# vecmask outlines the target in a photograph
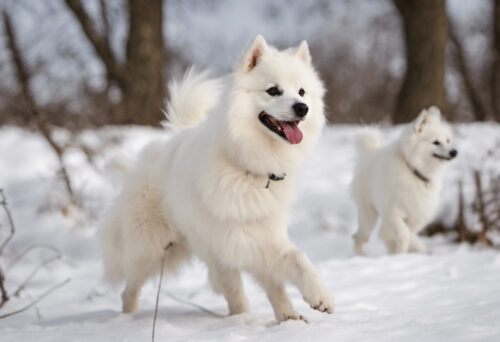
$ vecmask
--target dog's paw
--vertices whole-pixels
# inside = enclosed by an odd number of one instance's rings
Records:
[[[313,294],[309,296],[305,296],[304,299],[312,308],[321,312],[325,312],[329,314],[333,313],[334,309],[334,301],[332,295],[325,289],[321,289],[323,290],[318,290],[313,292]]]
[[[280,313],[276,315],[277,320],[281,323],[282,322],[290,320],[301,320],[305,322],[305,323],[309,323],[305,317],[294,311],[290,311],[292,312],[286,312]]]

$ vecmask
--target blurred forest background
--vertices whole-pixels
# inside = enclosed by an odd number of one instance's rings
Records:
[[[179,75],[192,64],[212,69],[217,75],[227,73],[255,35],[261,32],[273,45],[286,47],[305,39],[309,41],[315,63],[327,85],[328,118],[331,123],[369,123],[383,121],[397,123],[410,121],[422,107],[438,104],[450,120],[463,122],[493,120],[500,121],[500,14],[500,0],[334,0],[303,1],[295,0],[263,1],[190,0],[186,1],[162,0],[1,0],[2,22],[0,34],[0,124],[31,125],[40,115],[44,122],[73,129],[111,124],[133,124],[158,126],[164,118],[160,109],[165,107],[166,85],[170,77]]]
[[[77,149],[97,169],[103,169],[96,162],[105,147],[119,144],[120,139],[107,138],[100,143],[84,141],[85,131],[107,125],[161,126],[167,93],[166,84],[171,77],[178,77],[191,65],[208,68],[218,75],[230,73],[233,66],[256,34],[261,33],[276,47],[290,47],[307,38],[315,62],[327,86],[326,102],[329,122],[333,124],[402,123],[411,121],[422,108],[437,104],[449,120],[455,122],[500,121],[500,0],[346,0],[288,1],[168,0],[1,0],[0,51],[0,125],[22,127],[38,131],[51,149],[59,165],[58,175],[70,200],[70,207],[83,207],[80,183],[71,180],[70,152]],[[500,177],[496,164],[489,169],[484,162],[482,169],[467,171],[471,176],[462,189],[462,183],[455,184],[458,207],[451,222],[437,221],[426,230],[427,235],[453,230],[459,233],[460,241],[486,241],[485,234],[492,226],[500,228],[500,215],[495,214],[500,206]],[[466,210],[481,222],[479,232],[471,233],[463,217]],[[484,151],[484,160],[494,159],[500,140]]]

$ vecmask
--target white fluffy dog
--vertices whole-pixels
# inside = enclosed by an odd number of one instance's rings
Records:
[[[231,315],[246,312],[248,307],[240,275],[241,270],[249,272],[266,291],[278,321],[303,318],[294,309],[284,289],[288,281],[299,289],[305,301],[316,310],[331,313],[334,305],[332,297],[323,283],[321,275],[304,254],[293,245],[288,239],[289,210],[293,197],[299,166],[316,142],[324,122],[323,85],[313,67],[307,43],[303,42],[296,48],[280,51],[268,45],[262,36],[257,36],[235,69],[225,93],[221,91],[220,82],[189,70],[182,82],[170,84],[171,100],[168,111],[171,123],[180,130],[167,142],[154,143],[144,150],[103,226],[101,235],[106,274],[112,283],[127,282],[122,296],[124,313],[138,310],[138,294],[145,280],[159,272],[161,259],[165,255],[165,271],[173,271],[193,253],[202,259],[208,267],[210,283],[215,291],[224,295]]]
[[[445,163],[457,156],[457,151],[453,146],[451,130],[442,119],[438,108],[432,107],[421,112],[416,120],[407,127],[399,139],[383,147],[380,131],[376,130],[367,131],[359,137],[358,148],[360,156],[356,169],[352,187],[358,210],[359,228],[354,237],[356,251],[360,254],[364,254],[363,245],[368,241],[371,231],[376,227],[377,218],[381,218],[381,227],[380,234],[390,253],[423,252],[427,249],[418,238],[417,234],[432,217],[437,206],[442,179],[442,173]]]

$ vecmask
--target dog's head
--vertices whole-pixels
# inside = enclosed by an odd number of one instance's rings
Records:
[[[428,109],[424,109],[410,126],[410,131],[404,144],[404,152],[407,158],[415,167],[419,167],[425,169],[435,169],[444,164],[444,162],[452,160],[457,156],[458,152],[453,143],[453,135],[451,129],[441,117],[441,113],[437,107],[431,107]]]
[[[228,120],[232,137],[237,144],[244,147],[248,145],[248,150],[259,151],[257,158],[272,159],[276,161],[293,162],[306,152],[316,140],[324,123],[323,103],[324,87],[312,65],[308,44],[304,41],[296,47],[280,51],[267,44],[263,37],[259,35],[254,40],[236,67],[232,103]],[[279,172],[274,170],[268,171]]]

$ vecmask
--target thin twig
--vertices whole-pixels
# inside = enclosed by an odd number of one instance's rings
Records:
[[[10,232],[8,236],[5,240],[0,247],[0,257],[4,249],[14,236],[16,231],[13,219],[10,211],[8,207],[7,200],[4,193],[3,189],[0,189],[1,204],[6,214],[9,224],[10,228]],[[5,287],[5,274],[0,264],[0,292],[1,296],[0,303],[0,308],[9,300],[9,296]]]
[[[36,243],[38,244],[33,244],[29,246],[20,253],[15,257],[14,257],[10,263],[6,268],[6,272],[10,269],[21,260],[30,252],[36,249],[44,249],[49,250],[53,252],[57,255],[57,257],[61,258],[61,254],[59,250],[55,247],[47,244]]]
[[[33,270],[28,276],[19,286],[16,290],[13,295],[17,297],[21,291],[25,288],[28,282],[37,274],[39,270],[51,263],[55,261],[60,259],[60,256],[57,255],[44,261]]]
[[[37,305],[34,305],[35,312],[38,320],[40,321],[42,318],[42,316],[39,309]],[[34,299],[32,295],[26,290],[24,292],[27,296],[30,301],[33,301]]]
[[[1,296],[0,305],[0,309],[9,299],[9,297],[4,285],[5,277],[1,267],[0,266],[0,288]]]
[[[180,303],[188,305],[198,309],[215,317],[221,318],[225,317],[225,315],[215,312],[204,307],[198,304],[190,302],[186,300],[179,298],[168,292],[163,292],[172,299]]]
[[[30,303],[24,307],[15,311],[2,315],[0,315],[0,319],[4,318],[23,312],[27,310],[55,291],[68,283],[71,279],[69,278],[67,279],[61,283],[51,288],[45,292],[35,300]]]
[[[0,189],[0,195],[1,199],[0,203],[4,210],[6,214],[10,228],[10,232],[8,237],[6,239],[0,246],[0,255],[1,255],[6,245],[8,244],[15,234],[15,227],[10,210],[9,211],[7,200],[5,196],[4,191],[3,189]]]
[[[159,302],[160,293],[162,282],[163,275],[164,263],[167,251],[172,245],[172,242],[168,242],[170,243],[165,247],[164,252],[161,259],[160,278],[159,280],[156,299],[154,315],[153,321],[152,332],[152,342],[154,342],[155,338],[155,328],[157,317]]]
[[[486,235],[489,230],[489,221],[486,212],[486,208],[484,202],[484,197],[482,187],[481,175],[479,171],[475,169],[474,174],[474,178],[476,189],[476,194],[478,209],[478,213],[479,217],[482,227],[481,232],[479,232],[478,237],[479,242],[481,242],[491,246],[492,242],[488,238]]]

